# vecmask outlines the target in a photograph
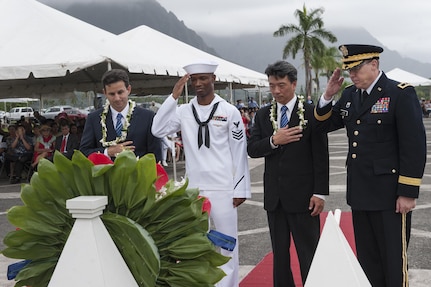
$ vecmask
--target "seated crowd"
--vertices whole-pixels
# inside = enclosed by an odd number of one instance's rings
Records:
[[[33,120],[22,118],[15,124],[9,125],[7,131],[0,129],[0,161],[10,180],[10,183],[19,183],[22,181],[23,173],[31,174],[37,167],[40,160],[44,158],[52,161],[53,155],[55,150],[62,152],[67,158],[71,158],[75,149],[79,149],[80,141],[85,123],[85,119],[80,119],[76,121],[71,120],[65,113],[61,113],[54,119],[46,119],[36,111]],[[177,134],[162,140],[162,150],[163,156],[162,163],[165,167],[169,161],[178,161],[183,155],[182,149],[181,134]],[[237,102],[236,107],[240,110],[248,138],[254,122],[254,116],[259,107],[252,99],[246,107],[239,99]],[[268,105],[264,100],[261,106]],[[171,150],[175,146],[175,153]],[[171,154],[175,154],[174,159]]]
[[[40,116],[31,121],[22,117],[16,124],[9,125],[7,131],[0,129],[1,140],[0,149],[0,159],[7,174],[11,184],[20,183],[23,177],[23,173],[31,174],[36,169],[39,162],[42,158],[52,160],[54,151],[57,150],[63,153],[66,157],[71,158],[75,149],[79,149],[80,140],[85,122],[85,118],[75,122],[63,114],[52,120],[44,118]]]

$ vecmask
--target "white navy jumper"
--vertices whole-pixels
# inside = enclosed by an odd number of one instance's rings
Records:
[[[237,238],[237,210],[233,206],[233,198],[251,198],[250,179],[246,148],[247,144],[246,135],[240,113],[237,108],[216,95],[211,104],[204,106],[198,104],[196,98],[192,99],[190,103],[179,106],[177,101],[170,95],[159,109],[153,121],[152,132],[155,137],[162,137],[180,131],[184,148],[186,171],[190,188],[199,188],[201,195],[209,198],[212,207],[210,216],[217,230],[233,237]],[[238,268],[239,268],[238,247],[231,252],[221,249],[223,255],[233,257],[227,264],[221,267],[227,275],[217,286],[235,287],[239,285]],[[215,110],[212,109],[217,102],[218,104]],[[193,111],[195,107],[195,116]]]

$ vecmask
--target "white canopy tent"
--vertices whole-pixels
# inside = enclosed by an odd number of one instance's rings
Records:
[[[145,52],[154,55],[164,55],[161,61],[165,61],[171,65],[177,67],[176,73],[183,75],[185,73],[182,67],[198,60],[206,59],[217,62],[219,65],[216,71],[217,80],[221,82],[232,82],[248,84],[253,84],[257,86],[268,86],[267,77],[266,75],[233,63],[198,49],[160,32],[144,25],[142,25],[119,35],[120,38],[125,39],[140,47],[144,47]]]
[[[147,45],[138,46],[125,39],[84,22],[33,0],[0,0],[0,27],[8,27],[0,30],[0,37],[2,41],[0,45],[0,98],[21,97],[34,97],[39,98],[49,96],[57,97],[61,93],[70,92],[74,90],[83,91],[101,91],[100,80],[103,73],[110,68],[125,68],[129,72],[134,93],[152,94],[170,92],[177,79],[185,73],[182,68],[183,64],[172,59],[185,57],[176,53],[176,47],[172,47],[168,53],[162,48],[162,44],[157,43],[158,39],[147,39],[148,43],[161,49],[147,51]],[[230,83],[233,88],[267,85],[266,79],[263,75],[240,66],[230,66],[230,70],[226,70],[225,75],[219,75],[218,83],[224,82],[225,87]]]
[[[183,76],[185,72],[181,67],[185,66],[198,60],[204,59],[213,61],[219,64],[215,73],[217,81],[225,83],[246,83],[253,84],[258,87],[264,86],[268,86],[267,75],[243,67],[198,49],[160,32],[144,25],[142,25],[119,35],[119,37],[131,42],[135,45],[141,47],[145,47],[145,52],[153,55],[158,54],[167,55],[163,60],[168,62],[172,65],[181,69],[176,72]],[[229,99],[232,103],[232,92]]]
[[[406,71],[399,68],[395,68],[390,71],[386,73],[387,77],[396,81],[409,83],[414,86],[431,86],[431,79],[428,79],[412,73]]]

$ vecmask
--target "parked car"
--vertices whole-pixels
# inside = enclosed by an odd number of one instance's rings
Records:
[[[5,111],[1,110],[0,111],[0,119],[3,121],[5,117],[6,113]]]
[[[32,120],[34,118],[33,109],[34,108],[28,107],[17,107],[13,108],[8,112],[5,113],[4,118],[5,122],[9,123],[15,122],[21,119],[22,115],[23,116]]]
[[[77,109],[68,109],[58,114],[58,118],[61,119],[63,116],[63,118],[67,115],[68,118],[73,121],[76,121],[83,118],[87,118],[88,114],[84,113]]]
[[[48,108],[48,109],[40,115],[44,116],[47,119],[55,119],[56,116],[60,113],[73,108],[72,106],[55,106]]]
[[[83,111],[81,112],[88,114],[93,111],[95,111],[95,110],[94,106],[90,106],[80,110]]]
[[[161,106],[161,104],[156,102],[144,102],[142,103],[138,103],[137,105],[143,108],[151,110],[156,113]]]

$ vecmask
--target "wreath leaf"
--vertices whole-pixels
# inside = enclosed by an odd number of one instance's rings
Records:
[[[144,286],[154,286],[160,269],[160,259],[157,247],[148,232],[138,224],[127,217],[112,213],[104,213],[102,219],[117,247],[121,252],[127,264],[135,277],[135,280]]]
[[[157,178],[156,164],[154,155],[147,155],[137,160],[133,152],[125,151],[120,154],[113,164],[95,165],[80,152],[75,150],[72,160],[68,160],[60,153],[54,153],[54,164],[45,159],[39,163],[38,172],[34,173],[29,185],[22,185],[21,196],[24,206],[13,206],[8,212],[8,220],[21,230],[10,231],[3,240],[7,247],[1,251],[6,257],[33,260],[17,274],[15,286],[46,287],[49,281],[75,221],[66,208],[66,200],[82,195],[107,195],[108,205],[102,216],[102,220],[137,282],[140,287],[183,286],[212,286],[225,275],[219,267],[230,259],[216,252],[215,248],[205,235],[209,228],[208,214],[201,211],[203,200],[198,198],[198,189],[187,189],[188,180],[181,184],[170,181],[157,193],[154,185]]]

